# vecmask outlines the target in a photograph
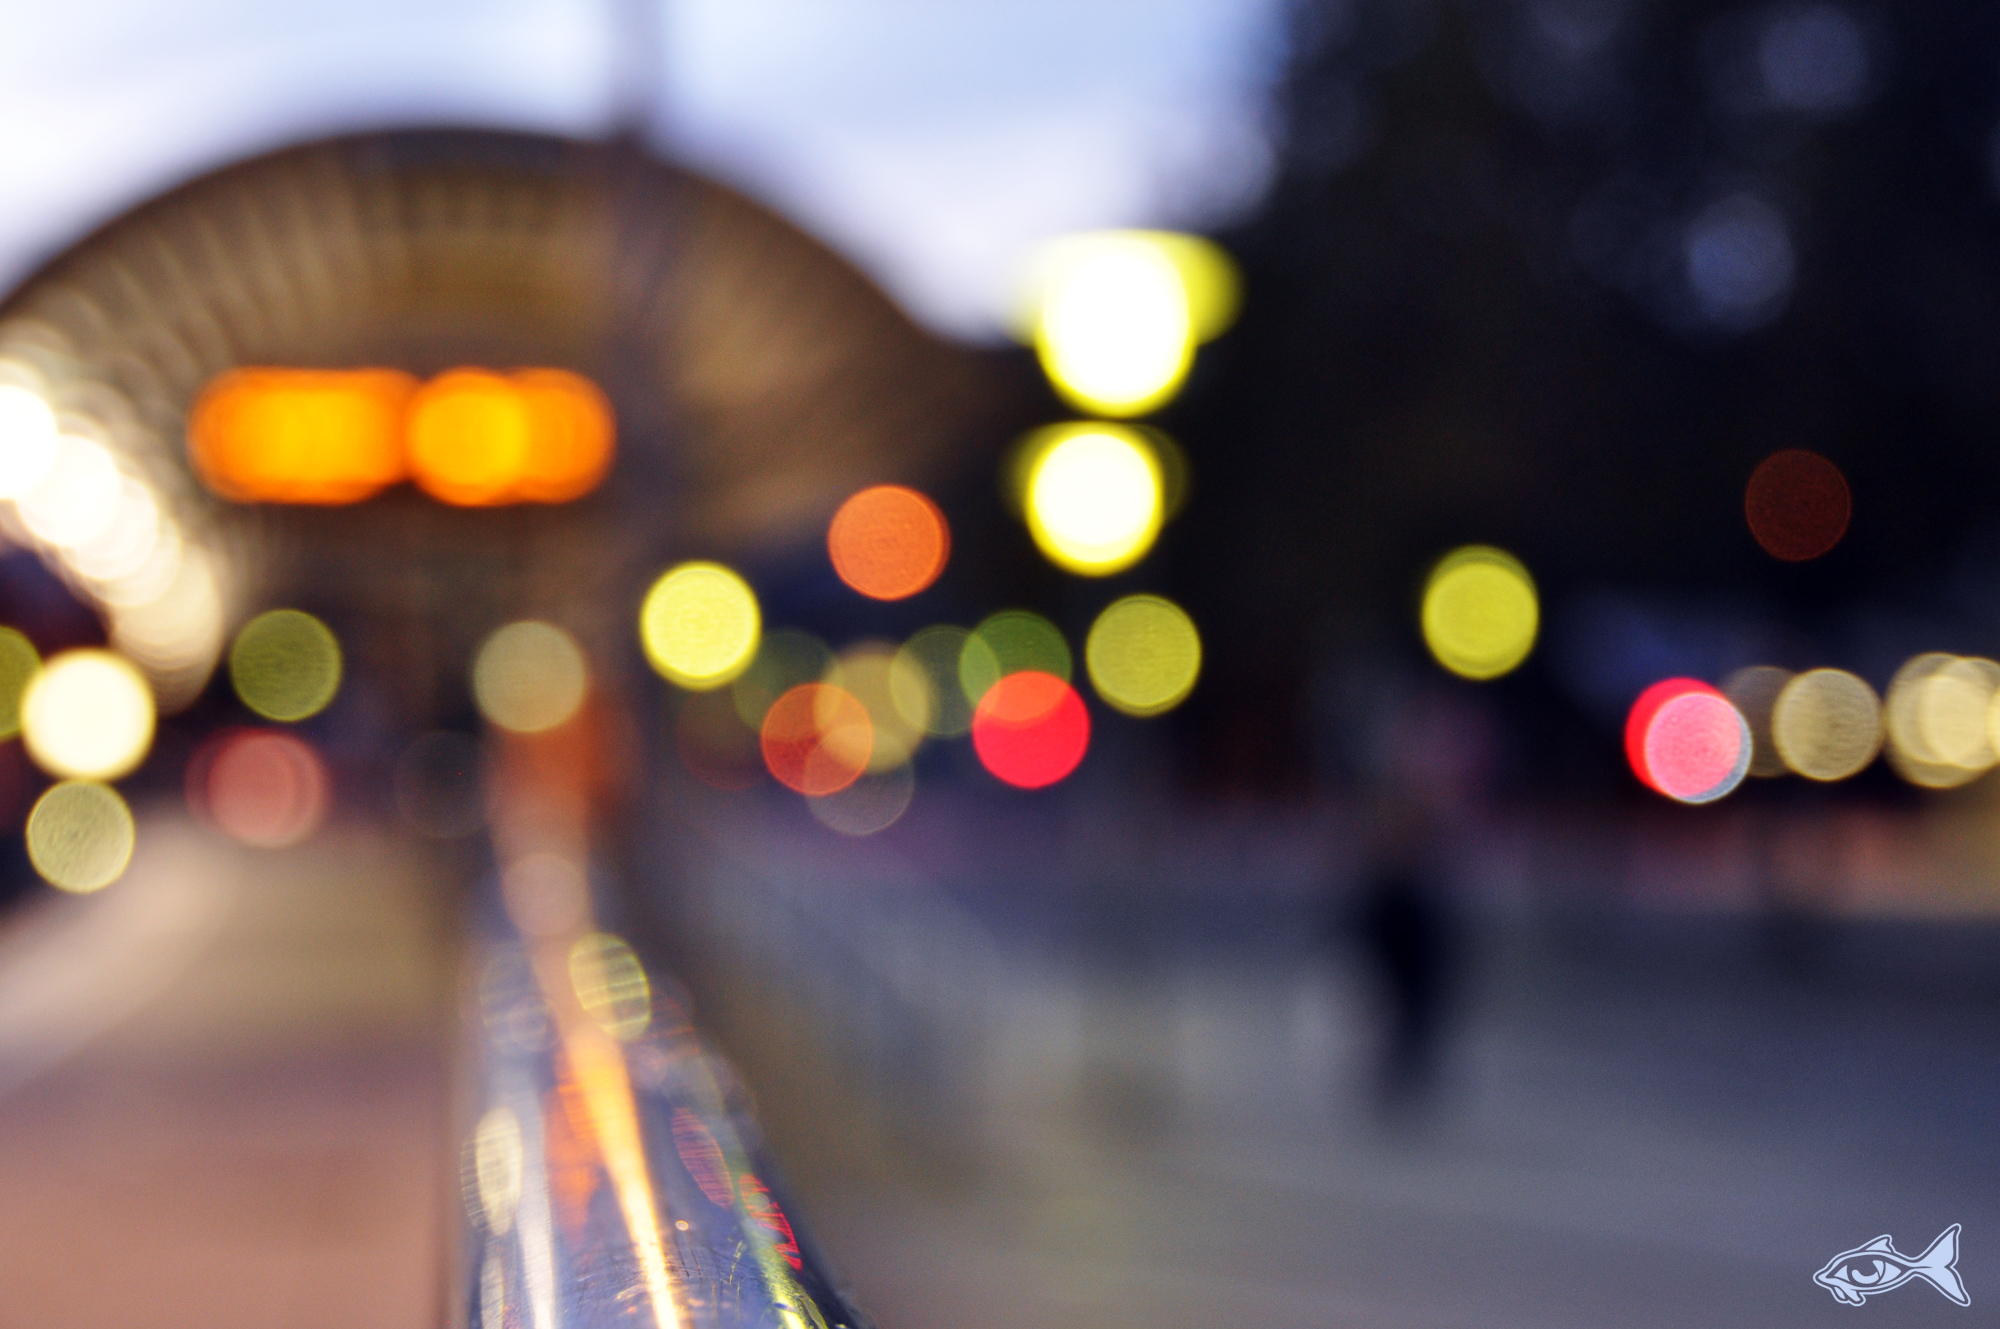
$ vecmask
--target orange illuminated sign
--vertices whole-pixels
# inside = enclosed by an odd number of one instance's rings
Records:
[[[402,371],[246,368],[223,373],[206,388],[190,415],[187,446],[196,471],[211,490],[232,501],[335,505],[355,503],[407,478],[443,502],[459,506],[565,502],[585,495],[600,483],[613,460],[615,429],[610,403],[589,379],[558,369],[527,369],[508,374],[457,368],[422,384]]]

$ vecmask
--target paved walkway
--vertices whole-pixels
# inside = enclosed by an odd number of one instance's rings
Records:
[[[2000,1303],[2000,1002],[1971,979],[1925,989],[1920,948],[1901,975],[1836,957],[1817,978],[1775,976],[1743,938],[1691,937],[1666,945],[1609,937],[1562,946],[1493,943],[1444,1096],[1426,1118],[1385,1120],[1367,1105],[1365,1018],[1341,971],[1304,953],[1150,968],[1040,967],[1035,996],[1003,998],[985,1040],[986,1088],[956,1117],[933,1117],[904,1146],[857,1156],[840,1175],[813,1178],[803,1208],[833,1258],[886,1329],[1261,1325],[1513,1327],[1845,1325],[1853,1313],[1809,1280],[1830,1257],[1886,1232],[1913,1255],[1950,1223],[1961,1223],[1969,1314],[1919,1282],[1886,1295],[1869,1312],[1903,1326],[1982,1323]]]
[[[365,837],[330,830],[303,849],[276,853],[237,848],[170,815],[142,815],[140,851],[129,876],[92,898],[35,900],[0,925],[0,1329],[189,1329],[436,1326],[441,1320],[445,1224],[455,1221],[439,1045],[443,991],[437,911],[416,869]]]

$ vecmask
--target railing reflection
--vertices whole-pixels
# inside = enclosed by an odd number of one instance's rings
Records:
[[[473,1092],[462,1172],[468,1222],[463,1293],[471,1325],[544,1328],[639,1322],[665,1329],[699,1326],[853,1329],[865,1323],[847,1304],[796,1227],[763,1157],[734,1073],[697,1038],[675,986],[647,968],[624,940],[598,929],[589,839],[589,782],[559,741],[509,739],[495,767],[492,793],[494,866],[482,898],[473,967],[475,1018],[468,1021]]]

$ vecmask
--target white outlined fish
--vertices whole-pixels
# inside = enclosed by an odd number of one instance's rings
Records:
[[[1813,1276],[1813,1282],[1829,1290],[1838,1302],[1852,1306],[1863,1305],[1867,1297],[1894,1289],[1917,1277],[1929,1282],[1951,1301],[1967,1307],[1971,1301],[1955,1268],[1958,1258],[1960,1225],[1953,1224],[1943,1231],[1921,1255],[1913,1258],[1896,1251],[1887,1233],[1857,1248],[1838,1254]]]

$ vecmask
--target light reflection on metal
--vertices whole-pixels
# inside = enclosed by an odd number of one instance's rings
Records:
[[[586,760],[558,752],[564,732],[499,735],[490,771],[497,886],[489,916],[500,928],[478,969],[484,1121],[468,1161],[468,1213],[483,1244],[471,1250],[470,1323],[524,1324],[534,1329],[637,1316],[656,1326],[781,1324],[792,1329],[844,1329],[855,1324],[801,1245],[789,1214],[738,1129],[716,1064],[696,1041],[671,986],[661,989],[626,943],[599,930],[589,895],[593,805]],[[507,1146],[519,1136],[518,1171]]]

